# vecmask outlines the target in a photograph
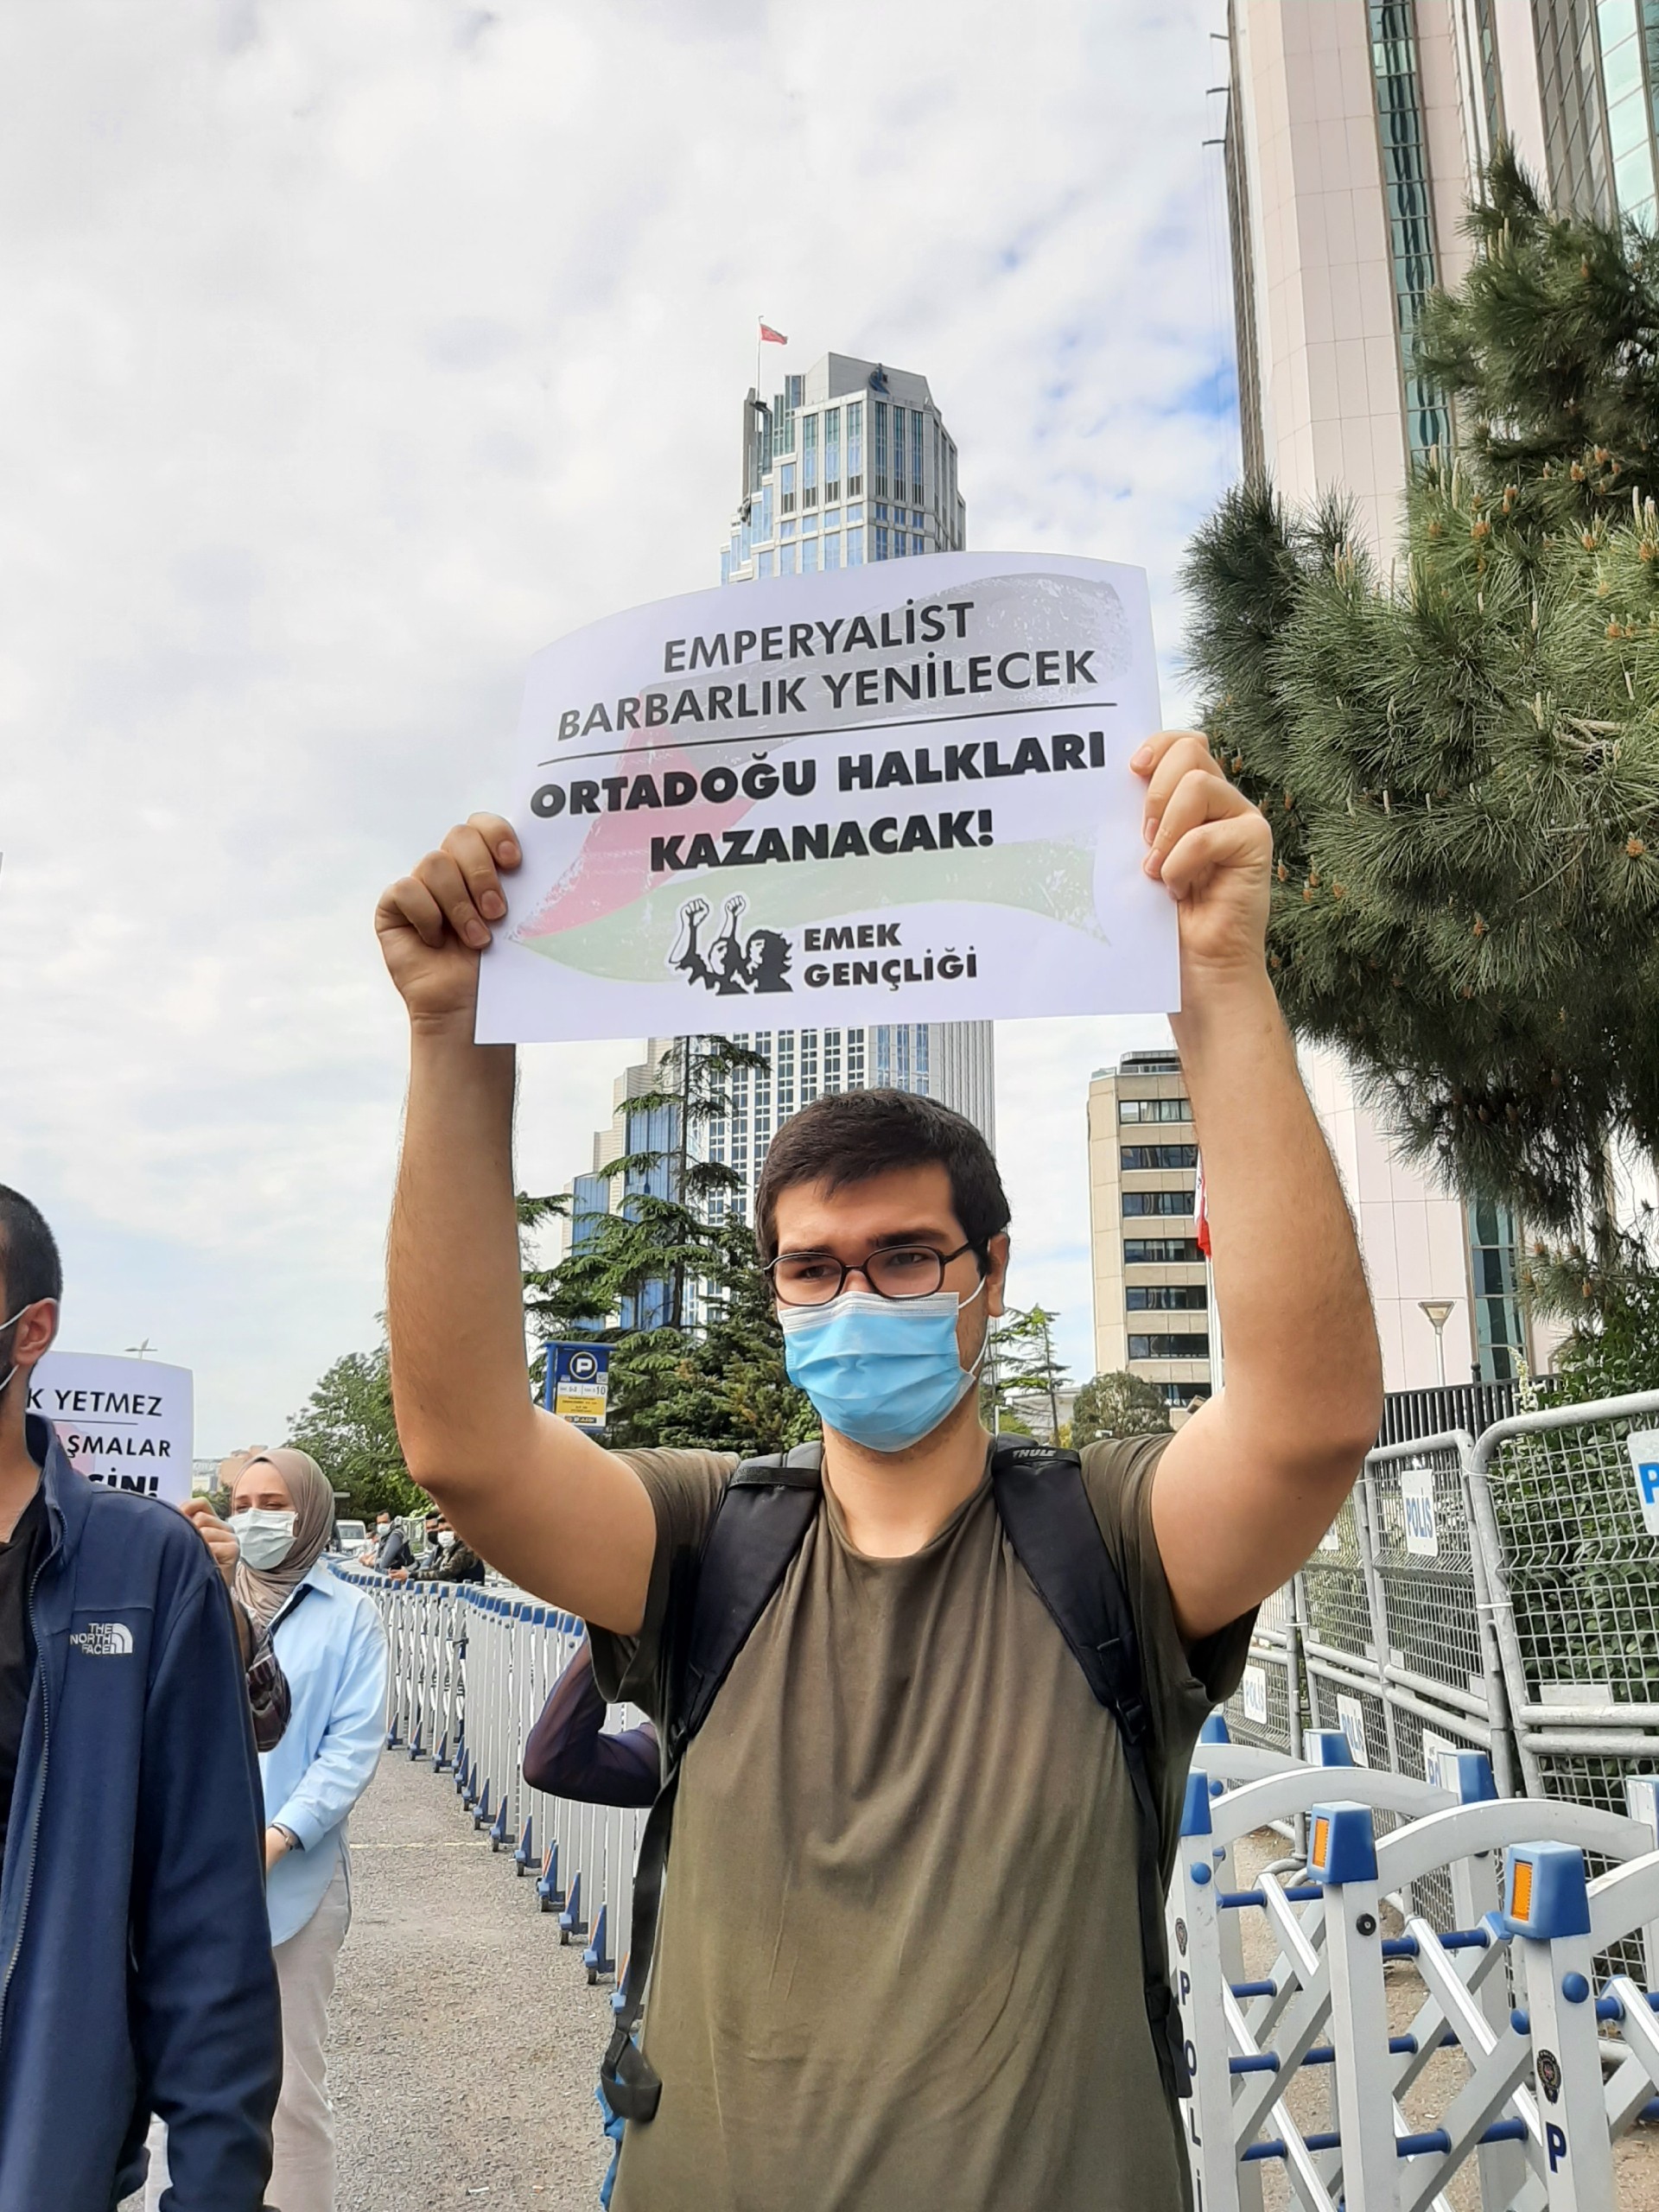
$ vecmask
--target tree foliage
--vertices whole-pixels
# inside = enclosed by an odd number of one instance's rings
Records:
[[[1030,1433],[1027,1424],[1004,1409],[1014,1398],[1046,1400],[1050,1440],[1058,1442],[1062,1427],[1057,1394],[1069,1385],[1069,1371],[1055,1353],[1052,1334],[1058,1315],[1037,1305],[1027,1310],[1010,1309],[990,1325],[989,1351],[986,1364],[990,1372],[982,1395],[985,1417],[1001,1432]]]
[[[1096,1375],[1079,1389],[1071,1414],[1071,1443],[1077,1448],[1103,1438],[1118,1438],[1169,1433],[1171,1425],[1167,1406],[1158,1387],[1126,1370]]]
[[[387,1348],[384,1342],[373,1352],[345,1354],[327,1369],[291,1426],[289,1441],[315,1459],[334,1488],[348,1494],[352,1513],[368,1520],[382,1509],[397,1515],[416,1510],[425,1502],[404,1464],[393,1414]]]
[[[1274,824],[1275,867],[1268,955],[1282,1005],[1300,1035],[1343,1048],[1404,1141],[1463,1192],[1511,1201],[1536,1225],[1610,1251],[1605,1163],[1621,1136],[1651,1153],[1659,1129],[1659,513],[1652,502],[1659,438],[1659,251],[1639,232],[1548,215],[1507,155],[1471,222],[1480,251],[1460,291],[1433,305],[1422,361],[1451,393],[1460,432],[1457,459],[1421,468],[1408,492],[1401,557],[1379,568],[1338,501],[1294,514],[1262,484],[1237,488],[1194,542],[1187,575],[1196,608],[1191,642],[1217,758]]]
[[[1635,1229],[1617,1232],[1596,1252],[1580,1243],[1556,1252],[1535,1246],[1525,1266],[1527,1289],[1534,1310],[1568,1323],[1567,1334],[1555,1351],[1554,1365],[1559,1385],[1550,1402],[1578,1402],[1659,1388],[1659,1264],[1655,1263],[1655,1217],[1645,1208]]]

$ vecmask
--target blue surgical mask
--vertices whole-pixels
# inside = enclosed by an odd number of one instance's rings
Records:
[[[292,1548],[296,1516],[293,1510],[249,1509],[232,1516],[227,1524],[238,1538],[242,1559],[253,1571],[268,1571],[280,1566]]]
[[[863,1293],[845,1293],[821,1306],[780,1306],[788,1376],[806,1394],[827,1426],[867,1448],[885,1453],[903,1451],[927,1436],[951,1413],[974,1384],[985,1352],[966,1370],[958,1355],[957,1325],[961,1306],[981,1295],[983,1281],[967,1301],[945,1290],[926,1297],[897,1301]]]

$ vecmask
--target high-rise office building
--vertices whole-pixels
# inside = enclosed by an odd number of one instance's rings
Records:
[[[1088,1100],[1088,1140],[1096,1373],[1128,1372],[1154,1385],[1173,1407],[1211,1395],[1207,1268],[1195,1237],[1197,1149],[1192,1116],[1179,1056],[1169,1050],[1131,1052],[1091,1077]]]
[[[1338,488],[1350,493],[1370,542],[1385,556],[1397,537],[1402,496],[1414,458],[1456,440],[1447,402],[1416,371],[1413,346],[1427,295],[1459,281],[1471,251],[1461,222],[1495,143],[1506,137],[1556,206],[1655,221],[1656,99],[1659,96],[1659,0],[1232,0],[1229,14],[1230,93],[1223,151],[1229,193],[1243,446],[1247,473],[1265,474],[1294,502]],[[1310,1088],[1346,1181],[1374,1293],[1389,1387],[1432,1385],[1439,1376],[1435,1331],[1423,1306],[1453,1303],[1444,1336],[1446,1379],[1506,1376],[1539,1354],[1517,1294],[1520,1225],[1506,1207],[1463,1202],[1402,1157],[1364,1104],[1342,1058],[1321,1051],[1303,1056]]]
[[[958,486],[957,450],[924,377],[876,363],[830,353],[803,375],[785,375],[769,402],[751,389],[743,407],[739,504],[720,557],[721,582],[736,583],[963,549],[966,539],[966,505]],[[710,1156],[732,1165],[745,1179],[738,1206],[752,1220],[755,1180],[775,1130],[790,1115],[826,1091],[888,1087],[925,1093],[962,1112],[994,1143],[994,1046],[990,1022],[949,1022],[757,1032],[741,1040],[770,1058],[770,1072],[741,1077],[733,1086],[734,1113],[707,1133]]]
[[[803,375],[786,376],[769,402],[751,389],[743,404],[739,505],[720,557],[721,583],[737,583],[963,549],[967,513],[957,480],[957,451],[922,376],[831,353]],[[710,1205],[715,1217],[732,1208],[753,1221],[755,1183],[773,1135],[789,1116],[824,1093],[884,1086],[923,1093],[956,1109],[995,1141],[994,1034],[990,1022],[935,1022],[753,1032],[737,1039],[767,1058],[768,1070],[737,1075],[728,1086],[734,1112],[696,1133],[693,1142],[741,1175],[741,1191]],[[633,1103],[658,1084],[660,1061],[671,1039],[648,1039],[645,1059],[616,1077],[612,1126],[595,1134],[593,1173],[573,1179],[569,1220],[557,1239],[561,1254],[580,1248],[594,1215],[618,1209],[635,1194],[672,1196],[666,1165],[647,1178],[601,1174],[619,1157],[675,1149],[665,1109],[649,1115]],[[662,1303],[656,1287],[647,1285],[639,1320],[625,1313],[624,1325],[651,1325]]]

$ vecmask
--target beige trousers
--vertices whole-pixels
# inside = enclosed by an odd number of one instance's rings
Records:
[[[270,2212],[334,2212],[336,2181],[334,2117],[327,2090],[325,2050],[327,2003],[334,1988],[337,1961],[351,1918],[349,1880],[343,1855],[317,1912],[295,1936],[274,1948],[282,2003],[284,2077],[273,2124],[274,2161],[266,2201]],[[168,2186],[165,2127],[154,2120],[149,2133],[150,2169],[145,2191],[145,2212],[158,2212],[162,2195]]]

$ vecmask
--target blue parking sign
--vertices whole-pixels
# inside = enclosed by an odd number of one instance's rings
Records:
[[[549,1410],[586,1431],[599,1432],[605,1427],[607,1405],[610,1347],[583,1341],[551,1343],[545,1347],[547,1357],[543,1402]]]

